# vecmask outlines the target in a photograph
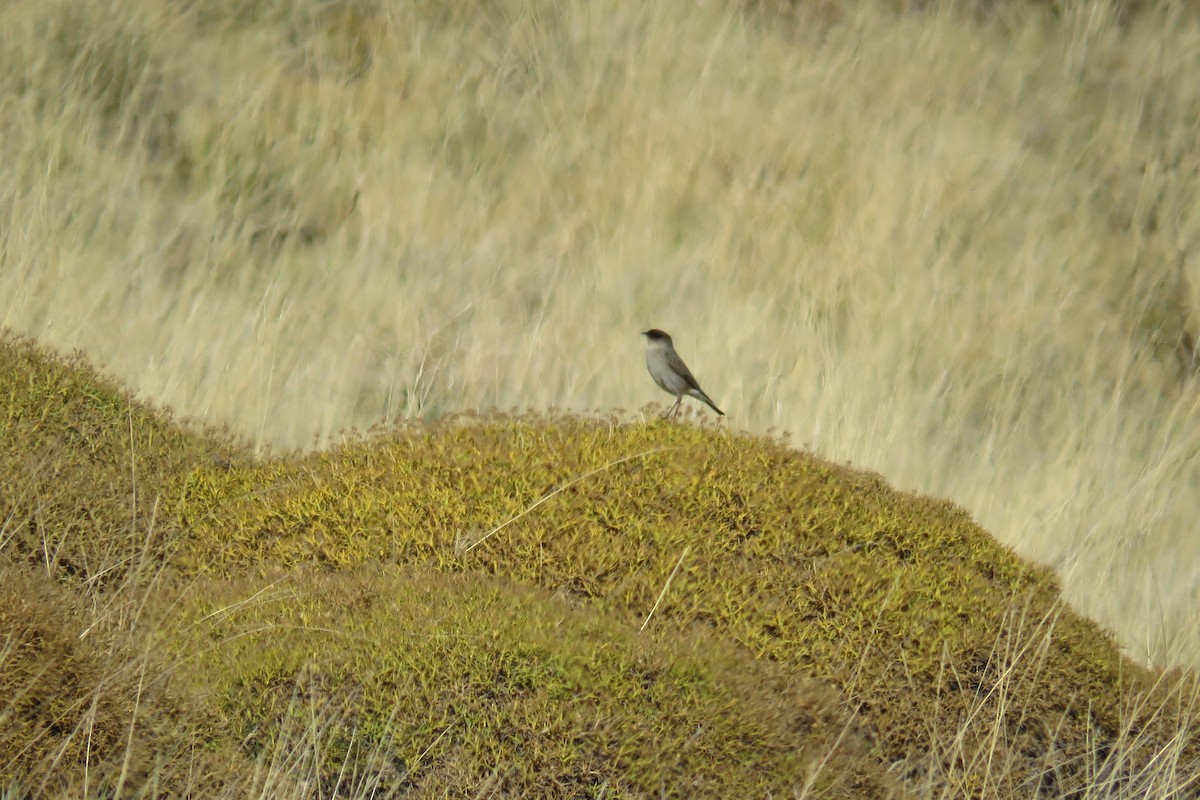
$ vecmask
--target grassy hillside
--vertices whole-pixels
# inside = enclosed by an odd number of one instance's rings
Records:
[[[346,428],[476,409],[628,410],[660,396],[643,371],[637,330],[666,328],[736,431],[787,431],[822,457],[875,469],[896,486],[954,500],[1020,554],[1055,569],[1072,604],[1113,631],[1135,660],[1158,665],[1200,663],[1196,458],[1196,282],[1200,21],[1187,3],[707,3],[655,5],[627,2],[388,3],[371,0],[17,1],[0,8],[0,323],[66,350],[81,348],[140,392],[187,418],[228,425],[260,450],[322,443]],[[89,577],[104,554],[78,552],[61,565]]]
[[[573,797],[719,796],[1112,798],[1187,795],[1200,771],[1195,675],[1152,672],[1124,658],[1108,635],[1064,605],[1051,572],[1017,558],[950,503],[896,491],[877,476],[821,461],[773,441],[694,425],[544,415],[466,417],[378,432],[327,451],[261,460],[223,432],[188,432],[80,362],[10,337],[1,341],[0,495],[0,791],[17,796],[477,796],[491,794]]]

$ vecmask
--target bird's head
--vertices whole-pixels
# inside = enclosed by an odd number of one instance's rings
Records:
[[[660,342],[671,343],[671,337],[663,331],[658,329],[651,329],[641,333],[651,342]]]

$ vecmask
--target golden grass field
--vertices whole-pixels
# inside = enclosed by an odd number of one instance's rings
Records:
[[[735,432],[788,432],[795,448],[879,472],[891,485],[953,500],[1017,553],[1054,570],[1072,607],[1111,630],[1132,660],[1153,666],[1200,665],[1200,563],[1196,357],[1200,164],[1200,18],[1189,4],[1158,3],[1127,11],[1112,3],[848,3],[420,2],[284,0],[139,0],[123,3],[23,0],[0,5],[0,325],[64,350],[78,349],[147,398],[190,420],[228,426],[263,453],[326,445],[348,429],[473,409],[559,409],[604,415],[667,400],[646,376],[639,330],[665,328]]]
[[[64,348],[81,348],[147,396],[191,417],[228,424],[264,447],[303,447],[381,420],[487,408],[635,409],[662,397],[643,371],[641,329],[666,328],[736,430],[789,432],[797,446],[879,471],[897,485],[956,499],[1005,542],[1060,572],[1072,603],[1115,630],[1136,659],[1157,663],[1200,663],[1200,544],[1194,460],[1200,443],[1195,387],[1183,380],[1173,350],[1195,298],[1176,289],[1178,254],[1190,276],[1197,219],[1200,22],[1172,3],[1120,22],[1112,4],[1002,5],[987,22],[952,4],[895,12],[885,5],[827,3],[794,11],[706,2],[650,8],[638,3],[177,2],[145,0],[130,4],[9,2],[0,12],[3,87],[1,323]]]

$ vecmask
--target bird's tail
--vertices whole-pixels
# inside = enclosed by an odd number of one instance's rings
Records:
[[[719,416],[725,416],[725,413],[719,409],[711,399],[701,390],[697,389],[693,389],[690,393],[693,397],[705,403],[716,412]]]

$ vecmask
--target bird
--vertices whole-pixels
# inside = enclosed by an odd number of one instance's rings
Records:
[[[688,395],[705,403],[720,416],[725,415],[701,388],[689,369],[675,350],[670,335],[659,329],[650,329],[640,334],[647,338],[646,360],[648,372],[659,387],[676,398],[675,403],[665,417],[678,413],[684,395]]]

